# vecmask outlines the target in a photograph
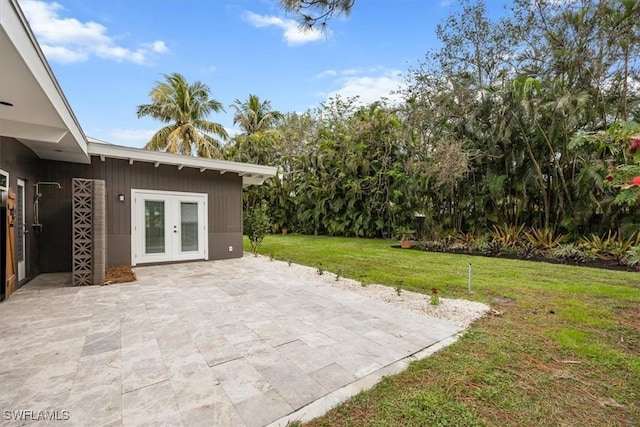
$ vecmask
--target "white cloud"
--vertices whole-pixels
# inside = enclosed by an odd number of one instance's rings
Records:
[[[166,45],[164,41],[153,41],[155,42],[151,43],[151,48],[154,52],[159,53],[165,53],[168,51],[168,47]]]
[[[249,11],[245,13],[245,17],[250,24],[257,28],[262,28],[272,26],[278,27],[283,30],[283,37],[288,45],[298,45],[315,41],[322,40],[326,35],[317,29],[304,29],[300,28],[297,22],[293,20],[270,15],[260,15]]]
[[[392,103],[401,101],[401,96],[395,92],[401,89],[404,85],[401,72],[396,70],[385,70],[378,67],[374,67],[366,70],[356,69],[347,69],[337,72],[338,76],[336,82],[340,85],[339,89],[326,93],[320,94],[328,98],[338,96],[343,98],[354,97],[358,97],[360,103],[367,104],[378,101],[382,98],[386,98]]]
[[[43,44],[41,46],[45,55],[49,60],[64,63],[70,63],[86,61],[88,58],[88,54],[84,52],[75,51],[62,46],[51,46]]]
[[[229,137],[230,138],[232,138],[242,133],[242,131],[240,128],[234,127],[223,126]]]
[[[157,132],[157,130],[137,129],[115,129],[110,132],[110,136],[115,140],[118,140],[134,142],[148,142],[153,135]]]
[[[341,75],[346,76],[352,75],[356,75],[362,72],[360,69],[355,68],[351,68],[349,69],[345,69],[340,72]]]
[[[329,77],[335,76],[339,73],[335,70],[331,69],[327,69],[327,70],[321,72],[316,75],[317,78],[320,78]]]
[[[321,72],[316,75],[317,78],[321,78],[339,76],[352,76],[365,73],[378,73],[385,70],[381,66],[376,66],[365,69],[361,67],[355,68],[348,68],[340,70],[328,69]]]
[[[92,56],[118,61],[126,61],[141,64],[148,63],[152,55],[166,53],[168,49],[164,41],[159,40],[142,44],[136,49],[132,49],[118,45],[112,37],[107,34],[108,29],[101,24],[92,21],[81,22],[74,18],[70,18],[59,16],[64,7],[56,2],[48,3],[37,0],[26,0],[21,2],[21,6],[27,17],[30,25],[37,37],[45,54],[49,60],[67,63],[86,61]]]
[[[213,73],[217,71],[217,67],[215,65],[211,65],[211,66],[204,67],[200,69],[200,72],[203,73]]]

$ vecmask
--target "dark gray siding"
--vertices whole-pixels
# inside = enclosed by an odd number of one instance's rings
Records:
[[[208,193],[209,259],[237,258],[242,256],[242,178],[232,172],[222,175],[216,171],[201,171],[187,167],[180,170],[175,166],[161,165],[157,168],[151,163],[135,162],[131,165],[127,160],[109,159],[102,161],[97,157],[93,157],[91,165],[43,161],[42,180],[59,181],[65,190],[54,194],[52,189],[43,195],[41,218],[47,232],[43,232],[43,247],[50,248],[60,247],[42,262],[43,271],[69,271],[71,267],[71,251],[62,249],[71,247],[71,178],[78,177],[106,180],[107,232],[107,267],[131,263],[131,189]],[[125,202],[118,202],[117,194],[125,194]],[[228,251],[229,246],[233,246],[233,252]]]
[[[44,225],[40,234],[42,253],[40,261],[42,272],[56,272],[71,271],[72,265],[72,178],[78,177],[82,178],[86,177],[88,170],[88,165],[42,160],[41,181],[59,182],[63,189],[59,190],[51,186],[42,186],[41,191],[43,196],[40,200],[39,212],[40,222]]]
[[[28,232],[25,237],[25,272],[26,279],[23,283],[36,276],[41,272],[39,264],[39,251],[40,237],[34,233],[30,226],[33,222],[33,214],[34,184],[40,180],[41,160],[27,147],[15,139],[0,136],[0,168],[9,173],[9,185],[13,192],[17,192],[17,178],[25,179],[25,217]]]

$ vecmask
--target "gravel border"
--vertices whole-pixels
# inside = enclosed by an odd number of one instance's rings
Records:
[[[363,286],[359,281],[341,277],[336,281],[336,274],[325,271],[322,275],[318,274],[318,269],[293,263],[290,266],[287,262],[274,260],[262,255],[256,257],[248,252],[244,257],[253,259],[256,263],[276,266],[288,269],[296,276],[315,283],[338,288],[359,294],[369,298],[387,303],[419,314],[426,315],[447,321],[461,328],[465,329],[478,319],[484,316],[490,310],[490,306],[483,303],[461,299],[440,298],[440,304],[436,306],[430,303],[430,296],[402,289],[399,296],[395,288],[377,284],[370,284]]]

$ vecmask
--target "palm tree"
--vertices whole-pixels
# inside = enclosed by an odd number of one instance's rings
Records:
[[[262,103],[257,95],[250,94],[246,102],[242,102],[238,99],[230,106],[236,110],[233,123],[239,125],[246,135],[250,135],[266,131],[272,128],[284,116],[279,112],[271,109],[271,101],[263,101]]]
[[[183,75],[176,73],[168,75],[164,75],[166,82],[157,82],[149,94],[152,100],[152,104],[145,104],[137,106],[137,114],[138,118],[147,116],[168,124],[154,134],[144,148],[150,150],[155,150],[188,155],[196,154],[201,157],[216,158],[221,157],[220,144],[211,134],[227,139],[228,135],[222,125],[205,119],[212,112],[225,112],[221,102],[210,98],[210,91],[207,85],[197,81],[192,84],[188,83]]]

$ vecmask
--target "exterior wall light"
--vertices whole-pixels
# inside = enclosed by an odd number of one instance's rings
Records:
[[[125,200],[125,195],[123,194],[118,194],[118,196],[117,197],[119,202],[124,202]]]

